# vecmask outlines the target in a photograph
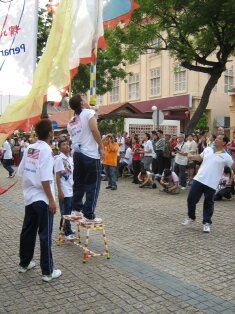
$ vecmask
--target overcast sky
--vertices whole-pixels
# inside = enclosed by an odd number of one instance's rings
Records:
[[[41,7],[45,7],[45,5],[50,1],[48,0],[39,0],[39,6]],[[56,3],[57,1],[56,0],[52,1]]]
[[[48,0],[39,0],[39,6],[41,7],[45,7],[46,3],[48,3]]]

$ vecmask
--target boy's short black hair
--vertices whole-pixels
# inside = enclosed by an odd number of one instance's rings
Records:
[[[52,126],[52,124],[50,120],[48,119],[41,119],[40,121],[35,124],[35,131],[37,135],[39,140],[43,140],[44,141],[48,139],[49,135],[49,133],[53,131]]]
[[[169,177],[172,173],[173,172],[169,169],[165,169],[163,175],[165,177]]]
[[[226,136],[223,137],[223,143],[224,141],[227,145],[229,141],[229,138]]]
[[[224,169],[224,173],[227,174],[231,174],[231,168],[229,166],[225,166]]]
[[[139,145],[139,139],[138,135],[135,135],[134,138],[137,144],[138,143]]]
[[[148,139],[148,141],[151,137],[149,133],[145,133],[145,134]]]
[[[142,168],[144,169],[141,169],[141,175],[145,175],[147,173],[146,169]]]
[[[69,141],[65,138],[61,138],[58,143],[58,148],[60,148],[61,144],[65,142],[67,142]]]

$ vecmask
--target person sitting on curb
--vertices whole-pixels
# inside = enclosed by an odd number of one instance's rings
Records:
[[[179,189],[179,179],[175,172],[174,172],[169,169],[165,169],[159,183],[163,188],[161,191],[165,192],[169,194],[178,194],[180,190]]]
[[[139,188],[142,188],[147,187],[156,189],[156,183],[153,183],[152,176],[152,174],[148,171],[144,169],[142,169],[139,174],[138,176],[138,180],[140,183]]]

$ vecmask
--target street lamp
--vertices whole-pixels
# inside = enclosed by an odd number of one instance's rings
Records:
[[[158,106],[153,105],[155,106],[152,106],[152,110],[153,114],[152,115],[152,119],[154,123],[154,129],[159,126],[159,111],[157,107]]]

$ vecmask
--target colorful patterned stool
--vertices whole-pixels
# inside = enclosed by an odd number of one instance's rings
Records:
[[[108,248],[106,235],[105,230],[105,225],[103,224],[85,224],[81,222],[79,222],[78,225],[78,243],[81,243],[80,230],[80,228],[85,228],[86,230],[86,236],[84,246],[80,245],[83,249],[83,263],[86,263],[90,257],[92,257],[105,256],[108,260],[110,257],[109,250]],[[105,251],[102,253],[96,253],[92,251],[88,248],[89,242],[90,231],[102,231],[104,245]]]
[[[70,222],[75,224],[77,225],[78,235],[75,241],[69,241],[82,248],[83,250],[83,263],[86,263],[90,257],[96,257],[103,256],[107,258],[108,259],[110,259],[110,255],[108,247],[106,235],[105,230],[105,226],[103,223],[95,224],[86,224],[81,221],[83,220],[75,219],[74,216],[68,215],[64,215],[63,218],[66,219],[70,220]],[[104,247],[105,249],[103,253],[96,253],[89,249],[88,247],[89,243],[90,231],[102,231]],[[81,237],[81,228],[87,229],[86,230],[86,236],[84,245],[82,244]],[[65,241],[61,232],[60,233],[57,240],[56,241],[57,245],[61,245],[61,244],[65,243]]]

